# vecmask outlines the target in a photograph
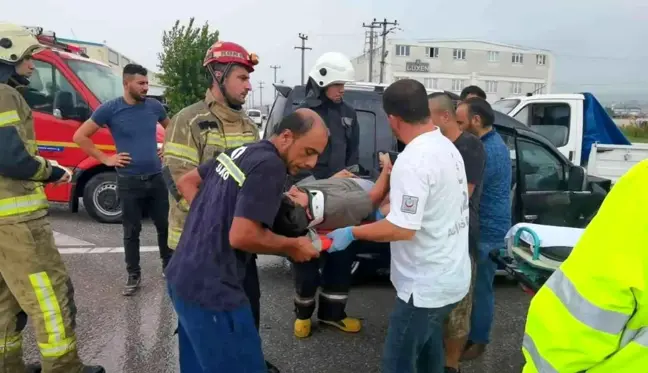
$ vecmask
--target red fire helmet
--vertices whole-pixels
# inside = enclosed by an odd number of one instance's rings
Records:
[[[232,63],[239,64],[245,67],[250,73],[254,71],[254,66],[258,64],[259,60],[257,55],[253,53],[248,53],[247,50],[238,44],[231,42],[219,42],[221,41],[215,43],[208,49],[203,62],[203,66],[206,66],[211,63],[218,63],[225,64]]]

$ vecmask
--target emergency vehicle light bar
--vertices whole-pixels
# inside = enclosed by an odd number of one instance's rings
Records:
[[[64,51],[80,55],[85,57],[89,57],[84,53],[82,48],[76,46],[61,42],[56,38],[56,33],[53,31],[45,31],[42,27],[32,26],[22,26],[27,30],[33,34],[41,44],[47,46],[64,50]]]

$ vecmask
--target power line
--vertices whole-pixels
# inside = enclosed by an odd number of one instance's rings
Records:
[[[301,46],[296,46],[293,48],[302,50],[301,51],[301,84],[305,84],[304,78],[305,76],[305,51],[308,50],[312,50],[312,48],[308,47],[306,47],[305,43],[308,38],[308,36],[304,34],[300,33],[298,35],[301,40]]]
[[[374,29],[379,29],[380,25],[376,23],[376,18],[374,18],[372,22],[368,25],[363,22],[362,28],[368,28],[369,38],[369,63],[368,78],[368,82],[372,82],[373,72],[374,45],[374,39],[377,35],[374,31]]]
[[[393,22],[388,22],[386,18],[382,22],[372,21],[372,25],[381,25],[383,30],[381,34],[382,38],[381,60],[380,73],[380,83],[383,83],[384,77],[385,64],[385,60],[387,55],[386,46],[386,36],[396,28],[394,27],[387,30],[387,26],[390,25],[397,26],[398,24],[396,20]]]
[[[260,81],[259,84],[260,102],[259,107],[261,107],[262,109],[263,103],[263,98],[262,94],[263,90],[263,86],[264,82],[262,81]]]

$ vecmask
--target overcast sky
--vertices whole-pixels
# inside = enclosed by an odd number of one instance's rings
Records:
[[[496,0],[431,1],[417,0],[301,0],[240,0],[236,1],[182,0],[111,0],[107,1],[57,0],[30,0],[28,10],[17,6],[3,6],[0,20],[49,29],[63,37],[103,43],[156,71],[163,30],[171,28],[176,19],[186,22],[194,15],[198,24],[209,22],[210,26],[220,31],[221,40],[235,41],[260,56],[260,64],[252,77],[255,88],[261,80],[267,84],[273,81],[272,65],[281,65],[277,77],[291,84],[299,83],[301,65],[298,33],[305,33],[310,37],[306,44],[314,49],[306,52],[306,73],[319,54],[331,51],[340,51],[352,58],[362,52],[364,40],[363,22],[370,22],[373,18],[397,20],[402,30],[392,35],[398,38],[474,38],[552,50],[556,57],[554,92],[590,91],[603,97],[624,93],[648,102],[648,74],[645,67],[648,60],[648,0]],[[264,103],[268,103],[273,91],[268,87],[264,91]],[[15,4],[15,0],[0,0],[0,2]]]

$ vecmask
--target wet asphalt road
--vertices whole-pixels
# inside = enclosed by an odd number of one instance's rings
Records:
[[[78,333],[80,353],[85,361],[102,364],[109,373],[170,373],[179,371],[177,363],[177,344],[173,335],[176,321],[174,313],[167,296],[157,252],[142,252],[143,286],[138,295],[128,298],[120,295],[125,276],[122,253],[65,254],[64,258],[75,286],[78,315]],[[285,373],[367,373],[378,372],[384,337],[395,294],[388,280],[383,278],[372,279],[353,288],[347,310],[349,314],[363,318],[363,329],[358,335],[346,335],[328,328],[316,328],[310,339],[297,341],[292,335],[292,290],[290,273],[280,258],[264,256],[259,259],[262,294],[262,336],[266,357],[274,363]],[[526,312],[530,298],[514,284],[506,281],[498,281],[496,288],[496,313],[491,346],[481,359],[461,366],[464,373],[520,372],[523,360],[520,350]],[[122,246],[120,225],[106,225],[93,222],[83,210],[76,214],[69,213],[63,207],[55,206],[51,212],[51,220],[54,230],[92,243],[102,247]],[[142,246],[156,246],[155,230],[148,221],[142,232],[141,241]],[[25,348],[27,361],[38,359],[32,335],[27,335]]]

